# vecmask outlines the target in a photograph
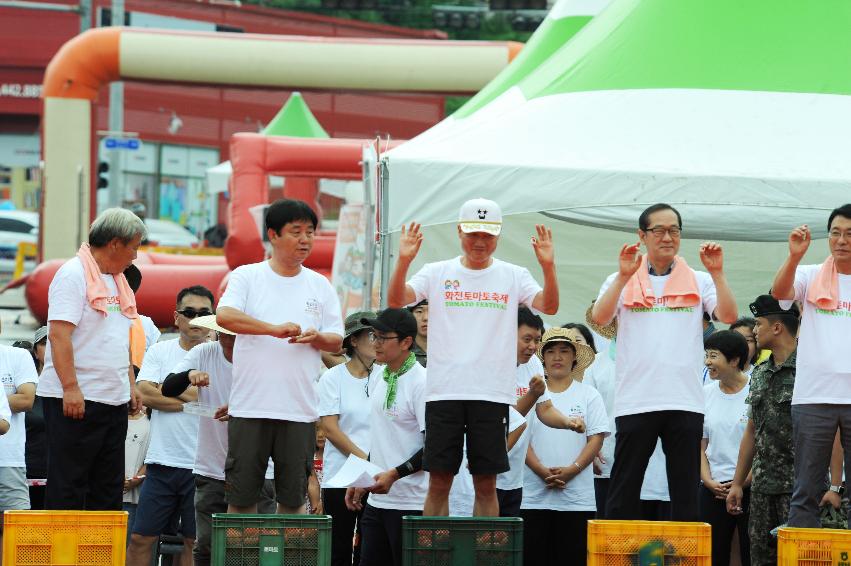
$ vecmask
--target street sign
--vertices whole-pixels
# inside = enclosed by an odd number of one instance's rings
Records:
[[[142,144],[141,140],[134,138],[120,138],[108,137],[104,139],[105,149],[112,150],[118,150],[135,151],[140,149]]]

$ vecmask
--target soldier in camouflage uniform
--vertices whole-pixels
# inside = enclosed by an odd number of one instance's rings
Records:
[[[757,321],[754,331],[758,348],[772,350],[771,357],[755,368],[751,376],[750,391],[747,401],[750,405],[749,420],[742,442],[735,476],[727,500],[728,511],[734,514],[742,513],[743,495],[748,474],[752,471],[749,517],[749,531],[751,546],[751,562],[753,566],[773,566],[777,564],[777,543],[770,531],[787,521],[794,478],[794,459],[791,402],[795,378],[796,348],[796,334],[799,322],[799,312],[795,306],[786,312],[770,295],[762,295],[749,306]]]

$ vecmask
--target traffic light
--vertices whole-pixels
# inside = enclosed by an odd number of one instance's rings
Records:
[[[479,29],[482,21],[487,13],[487,8],[476,6],[440,5],[433,5],[432,10],[433,22],[436,27],[441,28],[449,28],[458,30],[465,29],[472,30]]]
[[[548,4],[547,0],[489,0],[489,6],[491,11],[522,10],[548,10]]]
[[[535,31],[540,24],[542,23],[546,16],[546,12],[538,10],[524,10],[515,12],[511,18],[511,27],[516,31]]]
[[[97,172],[98,176],[97,183],[97,189],[104,189],[108,187],[109,183],[109,163],[104,161],[98,162],[98,168]]]

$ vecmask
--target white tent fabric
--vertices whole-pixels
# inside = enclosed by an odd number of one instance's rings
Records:
[[[206,170],[207,192],[211,194],[215,194],[227,192],[229,180],[232,174],[232,166],[229,159]]]

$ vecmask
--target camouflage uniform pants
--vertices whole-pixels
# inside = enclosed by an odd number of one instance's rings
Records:
[[[790,506],[791,494],[767,494],[752,492],[750,503],[749,528],[751,561],[752,566],[777,566],[777,539],[771,535],[770,531],[787,522]]]

